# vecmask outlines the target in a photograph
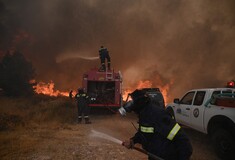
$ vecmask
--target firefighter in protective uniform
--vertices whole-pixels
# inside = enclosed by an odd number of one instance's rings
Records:
[[[89,119],[89,117],[90,107],[88,106],[89,102],[89,96],[84,92],[83,88],[79,88],[78,91],[78,92],[75,96],[76,102],[77,100],[78,114],[78,123],[81,123],[82,121],[83,116],[84,116],[85,122],[86,124],[90,124],[92,122]]]
[[[173,118],[162,108],[151,102],[148,96],[144,91],[140,90],[136,90],[130,94],[132,100],[126,103],[123,108],[128,112],[134,111],[138,115],[139,121],[138,120],[139,126],[137,133],[133,137],[128,140],[124,141],[123,144],[125,146],[129,149],[133,148],[134,144],[138,143],[142,145],[143,149],[152,154],[162,158],[165,160],[189,160],[192,153],[192,147],[190,142],[187,136],[183,131],[178,123],[177,124]],[[149,160],[154,159],[149,156]]]
[[[99,51],[99,55],[101,62],[101,68],[98,70],[102,71],[106,71],[105,59],[107,59],[107,62],[108,70],[111,70],[110,66],[111,64],[111,59],[109,55],[109,53],[106,47],[105,49],[104,46],[101,46],[100,50]]]

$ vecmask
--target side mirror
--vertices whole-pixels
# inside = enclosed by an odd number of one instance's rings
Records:
[[[179,98],[175,98],[173,102],[177,104],[179,104],[180,101]]]

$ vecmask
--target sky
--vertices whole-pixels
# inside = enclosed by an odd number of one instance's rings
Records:
[[[78,88],[81,84],[82,74],[92,68],[99,68],[100,64],[99,59],[95,59],[98,55],[98,51],[101,45],[105,46],[109,50],[111,58],[111,66],[116,71],[121,71],[123,78],[123,88],[133,88],[141,81],[150,81],[153,87],[168,86],[168,97],[179,97],[188,90],[196,88],[223,87],[227,82],[235,78],[235,0],[130,0],[19,0],[0,0],[0,54],[3,55],[8,51],[12,52],[16,50],[22,52],[29,61],[31,61],[36,71],[36,80],[45,82],[54,81],[56,89],[67,90]]]

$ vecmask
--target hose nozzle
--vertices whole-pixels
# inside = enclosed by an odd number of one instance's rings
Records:
[[[124,107],[122,107],[118,110],[121,115],[124,116],[126,115],[126,109],[125,111]]]

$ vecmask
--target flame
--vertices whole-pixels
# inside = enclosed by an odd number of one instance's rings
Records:
[[[124,102],[127,98],[129,93],[133,92],[135,89],[148,88],[159,88],[161,92],[162,93],[166,104],[167,104],[169,100],[168,95],[170,87],[173,83],[173,81],[172,81],[168,84],[162,85],[164,84],[160,83],[158,84],[162,84],[157,86],[153,85],[153,82],[149,80],[144,80],[146,81],[139,81],[136,86],[137,87],[128,88],[123,91],[123,95],[122,95]],[[42,94],[52,96],[56,96],[54,97],[60,96],[64,96],[68,97],[69,96],[69,92],[64,92],[57,90],[55,90],[55,85],[53,81],[48,82],[50,83],[40,82],[36,83],[36,80],[30,80],[31,83],[34,83],[37,84],[33,86],[34,89],[37,94]],[[73,92],[73,96],[75,95]]]
[[[36,84],[36,80],[34,79],[32,79],[28,81],[30,82],[28,83],[32,84]]]
[[[67,97],[69,96],[69,92],[62,92],[58,90],[56,90],[54,89],[55,85],[53,81],[48,82],[50,83],[39,82],[34,86],[33,87],[36,93],[38,94],[42,94],[52,96],[56,96],[54,97],[61,96],[67,96]]]
[[[123,100],[125,101],[127,98],[129,93],[133,92],[135,89],[148,88],[159,88],[164,98],[165,102],[165,104],[167,104],[169,100],[168,95],[170,87],[173,83],[173,81],[172,81],[168,84],[162,85],[164,84],[160,83],[158,84],[162,84],[158,86],[154,86],[152,82],[149,80],[145,80],[147,81],[139,81],[137,85],[136,86],[136,87],[125,89],[123,92]]]

